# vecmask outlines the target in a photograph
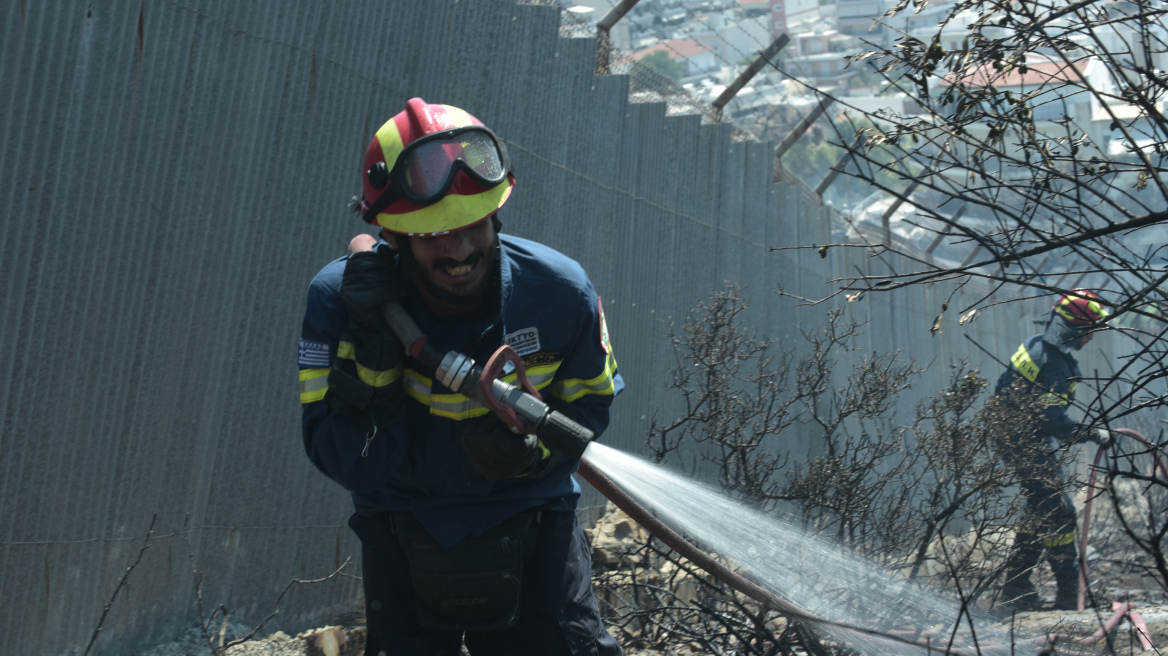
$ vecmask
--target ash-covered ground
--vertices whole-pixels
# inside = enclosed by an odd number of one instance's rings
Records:
[[[1168,596],[1156,580],[1141,569],[1150,559],[1128,545],[1115,530],[1113,519],[1105,509],[1094,518],[1098,546],[1088,550],[1092,594],[1096,607],[1080,612],[1051,611],[1024,613],[1002,618],[1000,626],[1009,634],[1021,636],[1057,634],[1066,636],[1053,653],[1110,653],[1119,654],[1168,653]],[[344,626],[326,626],[293,636],[279,632],[254,639],[227,649],[224,656],[360,656],[364,650],[365,630],[358,618],[346,622]],[[639,532],[628,517],[613,507],[588,533],[594,549],[594,560],[601,568],[621,561],[615,554],[628,547],[625,542],[637,539]],[[208,637],[197,627],[174,642],[136,653],[131,656],[214,656]],[[1128,616],[1117,622],[1106,638],[1097,639],[1088,644],[1073,645],[1068,638],[1090,638],[1115,614],[1118,603],[1134,602],[1136,616]],[[680,639],[677,645],[664,651],[626,649],[627,656],[688,656],[704,653]],[[1055,590],[1052,578],[1039,573],[1035,578],[1042,598],[1049,604],[1053,602]],[[1135,618],[1146,623],[1150,641],[1158,651],[1146,652],[1138,638]],[[226,641],[250,633],[251,627],[236,625],[228,627],[224,634]],[[217,631],[209,640],[217,643]],[[1018,655],[1029,653],[1020,646]]]

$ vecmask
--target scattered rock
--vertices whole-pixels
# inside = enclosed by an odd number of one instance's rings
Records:
[[[307,656],[359,656],[364,652],[365,638],[365,628],[347,629],[341,626],[329,626],[324,628],[314,629],[300,634],[296,637],[307,645]]]
[[[607,567],[613,567],[621,564],[623,553],[627,551],[629,543],[642,542],[647,538],[647,533],[625,513],[616,507],[612,502],[608,502],[605,513],[597,522],[595,526],[585,532],[593,551],[594,561]]]
[[[1098,613],[1093,610],[1079,612],[1071,611],[1049,611],[1021,613],[1013,618],[1013,632],[1018,635],[1029,635],[1058,634],[1070,639],[1082,639],[1091,637],[1113,617],[1114,611],[1100,609]],[[1133,609],[1144,622],[1153,645],[1162,652],[1168,645],[1168,605],[1140,606]],[[1142,653],[1142,646],[1137,638],[1135,625],[1126,616],[1112,629],[1111,638],[1116,654]],[[1007,634],[1012,627],[1009,620],[999,626]],[[1105,642],[1098,640],[1099,647]]]
[[[226,656],[311,656],[308,646],[300,637],[293,638],[279,631],[259,640],[251,640],[227,649]]]
[[[365,627],[346,628],[339,626],[327,626],[305,632],[293,637],[279,631],[263,637],[258,637],[227,649],[224,656],[362,656],[365,644]],[[146,652],[140,652],[135,656],[213,656],[212,650],[201,630],[194,627],[177,641],[156,647]],[[232,625],[227,632],[228,637],[246,635],[251,629],[240,625]]]

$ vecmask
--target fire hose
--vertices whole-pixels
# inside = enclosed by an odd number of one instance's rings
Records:
[[[508,345],[501,346],[482,368],[467,356],[453,351],[443,355],[431,346],[406,311],[397,303],[390,303],[383,309],[386,320],[406,346],[406,351],[454,392],[462,393],[503,414],[514,431],[534,433],[551,447],[563,450],[581,460],[579,474],[602,494],[652,534],[689,560],[737,590],[777,611],[797,617],[812,618],[809,614],[798,609],[715,560],[664,524],[582,456],[594,436],[591,431],[544,403],[526,379],[523,362]],[[512,384],[499,379],[504,361],[514,364],[519,385]]]
[[[1082,523],[1082,534],[1080,543],[1079,572],[1079,587],[1077,605],[1079,611],[1085,610],[1087,582],[1087,555],[1092,504],[1098,493],[1095,487],[1100,462],[1106,448],[1101,445],[1095,453],[1088,482],[1088,490]],[[1168,467],[1158,454],[1157,449],[1140,433],[1132,429],[1118,428],[1113,432],[1129,436],[1136,440],[1148,449],[1165,479],[1168,480]],[[1142,624],[1142,619],[1132,609],[1134,604],[1125,604],[1123,608],[1114,608],[1117,612],[1111,621],[1112,624],[1125,614],[1130,615],[1134,624]],[[1147,629],[1143,628],[1140,641],[1146,641]]]
[[[470,357],[455,351],[442,354],[430,344],[411,317],[399,303],[389,303],[383,309],[384,318],[404,344],[406,352],[451,391],[463,394],[495,410],[516,434],[534,433],[551,448],[558,449],[580,460],[579,472],[582,477],[650,533],[688,560],[731,587],[775,611],[792,618],[821,623],[830,623],[796,607],[719,562],[667,526],[596,468],[583,456],[588,445],[595,437],[591,431],[545,403],[526,378],[523,361],[509,345],[502,345],[491,357],[485,366],[480,366]],[[500,379],[508,362],[514,367],[518,385]]]
[[[406,352],[447,388],[484,404],[502,417],[513,432],[535,434],[549,446],[580,460],[579,474],[602,494],[652,534],[686,558],[731,587],[780,613],[796,618],[827,622],[795,607],[720,563],[668,527],[582,457],[588,445],[595,437],[591,431],[547,405],[527,379],[523,361],[510,346],[504,345],[493,354],[485,366],[480,366],[470,357],[454,351],[443,354],[428,343],[428,339],[400,303],[385,304],[383,311],[384,318],[405,346]],[[508,362],[514,367],[518,385],[500,379]],[[349,245],[352,251],[368,249],[372,239],[361,240],[360,236]]]
[[[452,391],[462,393],[503,413],[513,430],[535,433],[551,447],[565,450],[581,460],[579,472],[583,478],[648,531],[695,564],[748,596],[779,611],[801,616],[807,615],[713,559],[660,521],[582,456],[594,436],[591,431],[542,403],[539,394],[527,381],[522,361],[507,344],[499,348],[485,366],[481,368],[468,356],[452,351],[442,356],[431,346],[406,311],[397,303],[390,303],[384,310],[386,320],[406,345],[407,352],[427,368]],[[514,364],[519,385],[508,383],[499,378],[502,360]]]
[[[651,534],[685,558],[735,590],[787,617],[816,624],[831,625],[918,646],[925,646],[913,640],[815,616],[797,607],[731,569],[694,545],[665,524],[583,457],[589,444],[595,437],[591,431],[545,403],[526,377],[523,361],[510,346],[504,345],[493,354],[485,366],[480,366],[470,357],[455,351],[442,354],[432,346],[400,303],[389,303],[382,309],[386,320],[404,344],[408,354],[447,388],[482,403],[498,414],[515,434],[535,434],[549,446],[580,460],[579,475]],[[1090,492],[1085,507],[1081,541],[1079,611],[1083,610],[1085,603],[1086,561],[1090,516],[1097,470],[1103,451],[1102,447],[1096,452],[1089,483]],[[1071,639],[1081,644],[1096,641],[1125,615],[1138,625],[1143,623],[1133,604],[1118,605],[1105,627],[1089,638]],[[1115,431],[1131,436],[1149,448],[1167,479],[1168,471],[1152,445],[1139,433],[1129,428]],[[507,363],[512,365],[518,385],[502,380]],[[936,653],[960,653],[942,649]]]
[[[486,366],[479,366],[470,356],[454,351],[443,354],[428,343],[428,339],[400,303],[392,302],[383,307],[383,317],[405,346],[405,351],[423,367],[425,373],[432,375],[453,392],[463,394],[495,411],[515,434],[534,434],[547,445],[580,460],[579,474],[635,521],[684,557],[736,590],[773,609],[790,617],[818,622],[828,622],[797,608],[725,566],[668,527],[591,464],[583,455],[595,435],[585,427],[547,405],[527,379],[523,361],[509,345],[503,345],[489,358]],[[351,252],[368,249],[373,240],[359,236],[350,243]],[[500,379],[508,363],[512,365],[518,385]]]
[[[670,528],[582,456],[595,436],[591,431],[545,403],[526,378],[523,361],[509,345],[502,345],[489,359],[485,366],[480,366],[470,357],[454,351],[443,354],[432,346],[400,303],[389,303],[383,309],[384,318],[404,344],[406,352],[422,366],[424,373],[431,374],[451,391],[463,394],[491,408],[518,434],[535,434],[548,446],[580,459],[578,474],[651,534],[685,558],[735,590],[792,620],[801,620],[812,624],[829,625],[920,647],[928,645],[888,633],[816,616],[795,606],[720,562]],[[517,385],[502,380],[507,362],[511,364],[516,375]],[[962,653],[958,650],[939,650],[933,646],[933,653]],[[812,653],[827,653],[811,644],[808,648]]]

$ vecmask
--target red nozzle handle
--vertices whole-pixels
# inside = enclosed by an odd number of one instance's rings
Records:
[[[493,382],[503,375],[503,367],[506,362],[511,362],[515,367],[518,382],[522,389],[537,399],[542,400],[540,395],[531,384],[527,378],[523,361],[514,349],[505,343],[490,357],[485,366],[479,380],[480,391],[488,407],[507,418],[506,422],[511,429],[522,434],[527,432],[527,428],[523,421],[518,417],[514,409],[500,402],[493,393]]]

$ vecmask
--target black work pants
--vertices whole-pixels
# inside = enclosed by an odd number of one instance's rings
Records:
[[[1047,479],[1036,475],[1023,478],[1021,485],[1028,510],[1037,521],[1016,531],[1015,540],[1016,549],[1006,566],[1007,581],[1024,580],[1045,554],[1060,588],[1071,586],[1077,587],[1078,573],[1076,538],[1076,512],[1069,496],[1061,492]]]
[[[361,539],[368,638],[365,656],[458,656],[463,640],[472,656],[621,656],[621,649],[604,628],[591,586],[591,553],[574,511],[544,511],[540,514],[535,552],[525,566],[521,589],[521,615],[517,623],[508,629],[489,631],[444,632],[425,629],[416,620],[414,590],[406,557],[394,534],[390,513],[367,517],[353,515],[349,524]]]

